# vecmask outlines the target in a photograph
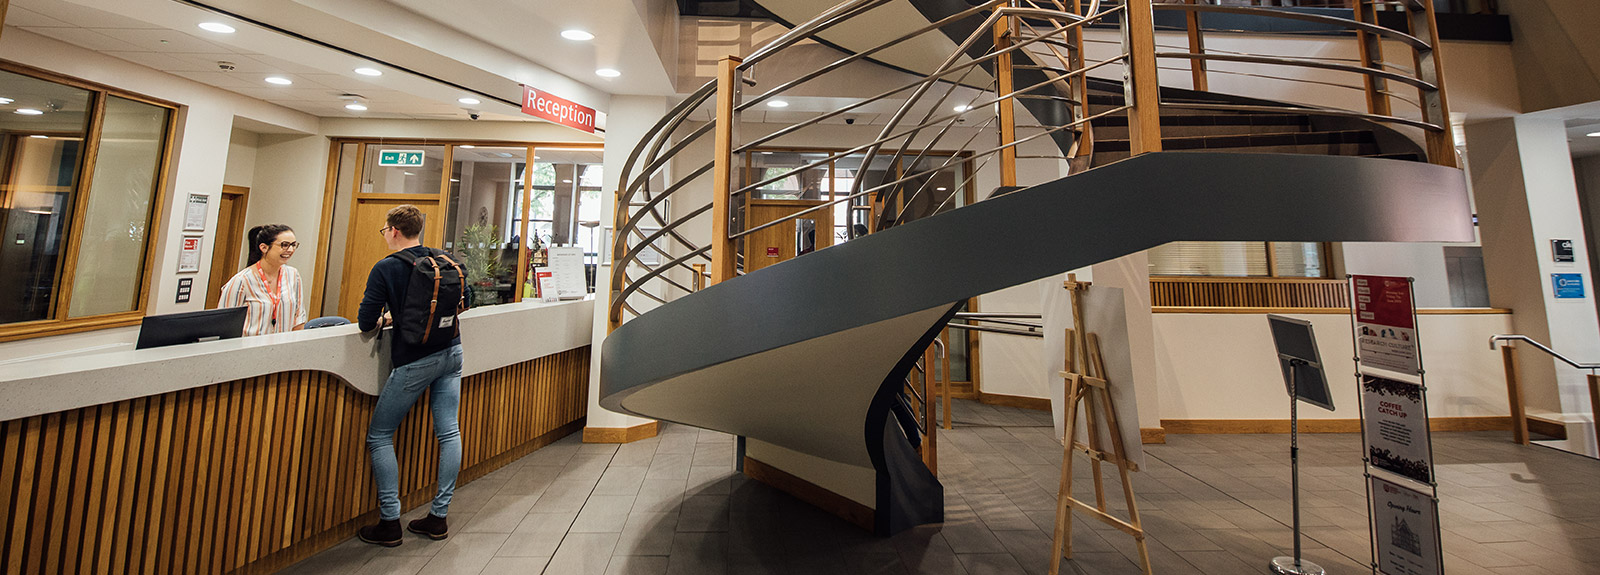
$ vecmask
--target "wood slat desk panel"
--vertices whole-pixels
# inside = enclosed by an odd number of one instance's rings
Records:
[[[1302,278],[1271,278],[1151,277],[1152,306],[1187,307],[1226,307],[1323,308],[1349,307],[1346,281]]]
[[[8,516],[0,539],[0,571],[7,573],[263,573],[278,569],[353,535],[357,527],[376,519],[375,493],[365,446],[365,431],[377,400],[325,372],[297,370],[0,423],[0,507]],[[457,485],[464,484],[582,427],[586,414],[590,350],[583,347],[469,376],[463,379],[460,414],[464,458]],[[410,508],[431,500],[437,472],[437,453],[426,396],[413,409],[395,436],[403,506]]]

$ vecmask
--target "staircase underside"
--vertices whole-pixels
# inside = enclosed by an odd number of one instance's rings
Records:
[[[1461,171],[1417,162],[1310,155],[1165,152],[1143,155],[853,240],[730,280],[672,302],[624,324],[604,340],[600,403],[608,409],[740,435],[790,452],[815,471],[785,470],[876,510],[877,531],[886,534],[929,519],[932,507],[943,508],[936,480],[911,475],[903,461],[910,442],[887,422],[890,402],[918,355],[960,301],[1176,241],[1435,242],[1472,241],[1474,229]]]

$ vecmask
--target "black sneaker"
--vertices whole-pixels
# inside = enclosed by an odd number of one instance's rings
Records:
[[[448,535],[447,519],[429,513],[426,517],[408,522],[408,531],[436,540],[444,540]]]
[[[394,520],[381,520],[376,524],[363,527],[358,530],[358,538],[367,543],[388,547],[396,547],[402,544],[402,534],[398,518]]]

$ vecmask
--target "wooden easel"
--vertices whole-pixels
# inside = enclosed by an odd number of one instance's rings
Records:
[[[1107,387],[1106,373],[1097,336],[1086,332],[1080,295],[1090,287],[1090,282],[1079,282],[1070,274],[1063,286],[1068,290],[1074,317],[1074,329],[1066,329],[1065,362],[1062,374],[1066,387],[1066,407],[1063,434],[1063,458],[1055,521],[1049,575],[1058,575],[1062,556],[1071,557],[1071,512],[1073,508],[1131,535],[1135,540],[1144,574],[1152,575],[1152,567],[1130,480],[1130,471],[1137,471],[1136,465],[1127,460],[1112,400]],[[1130,520],[1125,521],[1110,514],[1107,508],[1101,469],[1102,461],[1115,465],[1119,472]],[[1091,506],[1072,497],[1073,460],[1076,453],[1084,453],[1089,457],[1093,472],[1095,504]],[[1086,444],[1078,441],[1076,430],[1078,406],[1082,401],[1087,433]],[[1104,450],[1098,430],[1098,421],[1104,421],[1111,441],[1111,453]]]

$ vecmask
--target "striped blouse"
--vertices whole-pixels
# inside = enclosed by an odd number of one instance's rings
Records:
[[[280,268],[278,281],[281,291],[277,310],[273,310],[272,293],[278,290],[278,286],[268,286],[257,270],[257,266],[251,265],[236,273],[223,287],[219,301],[219,308],[244,306],[248,308],[243,332],[245,336],[287,332],[308,320],[308,311],[304,301],[304,292],[300,275],[295,268],[285,265]]]

